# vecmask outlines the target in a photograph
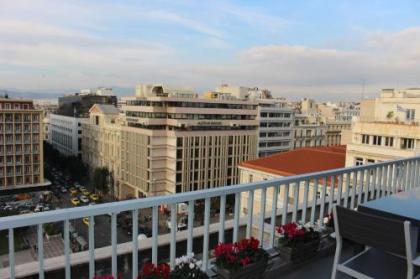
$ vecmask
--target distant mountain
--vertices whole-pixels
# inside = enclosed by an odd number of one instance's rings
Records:
[[[10,89],[0,88],[0,96],[4,96],[7,92],[8,97],[14,98],[12,97],[18,98],[41,99],[54,99],[64,95],[73,92],[77,92],[81,89],[72,89],[56,91],[55,92],[51,91],[22,91],[14,89]],[[125,96],[131,96],[135,94],[135,88],[119,87],[111,87],[116,95],[120,97]]]

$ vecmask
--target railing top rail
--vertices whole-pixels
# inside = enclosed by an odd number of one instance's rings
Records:
[[[420,160],[420,156],[363,165],[305,174],[287,177],[283,177],[265,181],[261,181],[247,184],[241,184],[189,192],[181,193],[165,196],[160,196],[122,201],[101,204],[90,206],[62,209],[39,213],[5,217],[0,218],[0,230],[29,226],[40,224],[81,218],[89,216],[103,215],[109,213],[116,213],[138,209],[148,208],[164,204],[173,204],[233,194],[276,186],[278,186],[326,177],[334,176],[352,172],[372,169],[388,165]]]

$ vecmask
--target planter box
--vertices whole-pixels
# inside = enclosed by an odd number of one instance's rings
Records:
[[[236,270],[230,270],[222,268],[217,268],[217,271],[220,277],[226,279],[258,279],[263,277],[263,274],[267,267],[267,259],[265,259],[258,262],[254,263],[248,265],[243,268]]]
[[[48,241],[54,240],[57,239],[61,239],[61,233],[59,233],[57,234],[52,235],[46,234],[45,234]]]
[[[318,239],[293,247],[286,247],[279,245],[278,250],[279,248],[280,255],[287,260],[291,261],[293,263],[300,263],[305,262],[310,259],[316,256],[319,247],[320,239]]]

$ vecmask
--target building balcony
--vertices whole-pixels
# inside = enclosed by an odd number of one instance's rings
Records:
[[[0,218],[0,231],[8,234],[9,251],[7,265],[0,269],[0,278],[40,277],[53,278],[92,278],[99,273],[112,274],[115,279],[117,274],[122,274],[123,278],[136,278],[143,263],[149,260],[154,263],[167,262],[173,267],[177,257],[193,252],[202,260],[204,271],[211,275],[214,265],[211,251],[218,242],[234,242],[246,237],[254,236],[260,240],[263,248],[270,252],[270,267],[261,278],[331,278],[333,250],[323,252],[325,257],[317,257],[313,263],[292,266],[274,252],[278,237],[275,227],[293,221],[316,224],[321,228],[324,226],[324,218],[329,215],[336,204],[353,209],[369,200],[373,200],[419,186],[420,157],[403,159],[307,174],[251,183],[176,194],[63,209],[33,214],[28,214]],[[36,245],[37,249],[31,251],[36,259],[31,261],[23,260],[15,254],[15,237],[19,228],[30,227],[33,233],[32,245]],[[60,253],[47,253],[48,241],[44,239],[44,225],[48,223],[58,223],[63,229],[63,236]],[[123,214],[130,215],[133,221],[129,241],[121,242],[117,227],[118,216]],[[72,234],[76,220],[86,233],[85,250],[80,252],[72,252]],[[149,217],[152,230],[149,237],[139,238],[139,213]],[[189,218],[184,224],[185,230],[177,231],[179,226],[177,209],[181,203],[187,204],[183,211]],[[169,209],[169,217],[159,211],[160,207]],[[164,231],[160,228],[163,222],[171,229]],[[97,244],[107,238],[104,247]],[[197,203],[201,204],[202,211],[198,211]],[[107,226],[99,225],[105,219]],[[241,200],[244,195],[248,196],[245,202]],[[85,225],[79,221],[84,218]],[[297,198],[293,199],[290,194]]]

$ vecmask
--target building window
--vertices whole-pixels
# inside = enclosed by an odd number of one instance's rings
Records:
[[[393,139],[395,138],[391,137],[385,137],[385,146],[392,147],[393,145]]]
[[[365,144],[369,144],[370,136],[365,134],[363,134],[362,137],[362,143]]]
[[[372,164],[370,163],[375,163],[375,160],[371,159],[367,159],[367,163]]]
[[[402,138],[401,141],[401,149],[414,149],[414,139],[406,138]]]
[[[358,166],[363,165],[363,158],[357,157],[355,159],[355,165]]]
[[[381,136],[373,136],[373,145],[381,145],[382,136],[381,138]]]
[[[249,182],[252,183],[253,181],[253,176],[251,173],[249,176]]]
[[[406,120],[414,120],[415,118],[415,109],[407,109],[406,112]]]

